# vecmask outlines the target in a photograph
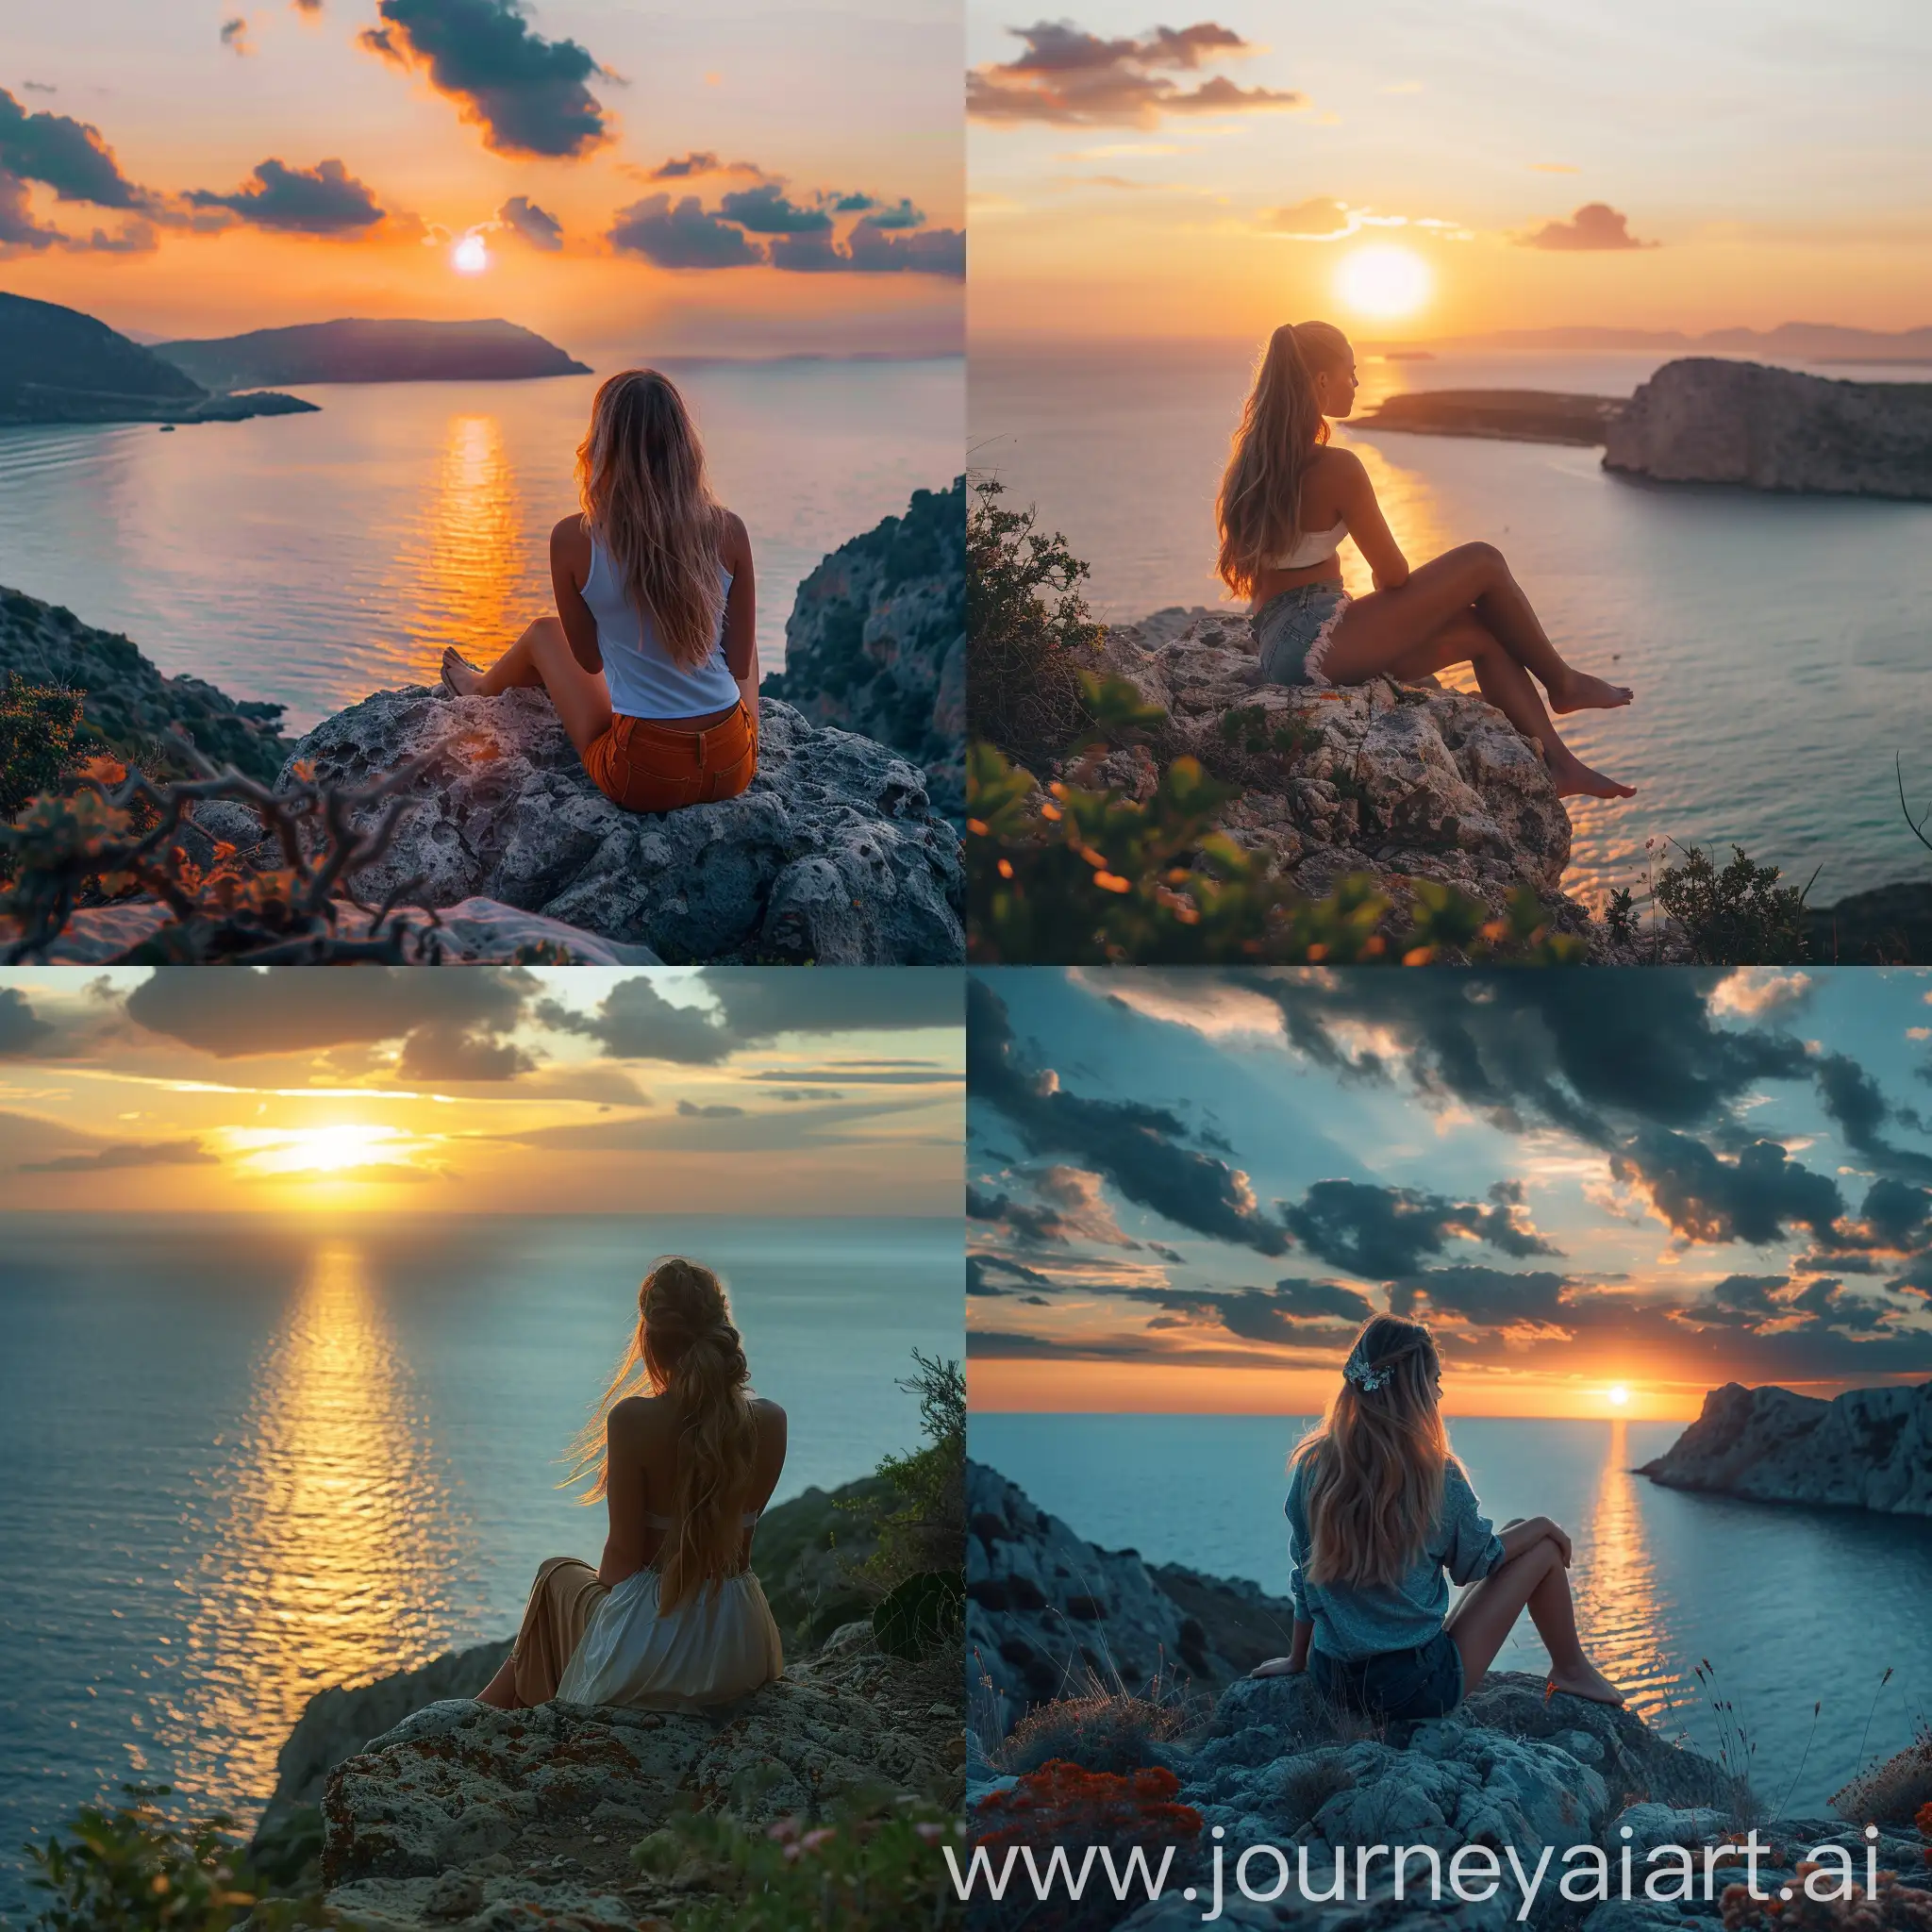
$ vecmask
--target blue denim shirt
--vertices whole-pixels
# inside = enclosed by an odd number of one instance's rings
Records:
[[[1346,1661],[1425,1644],[1442,1629],[1448,1607],[1448,1579],[1461,1586],[1490,1575],[1504,1561],[1504,1547],[1458,1464],[1452,1458],[1445,1468],[1442,1507],[1417,1562],[1392,1586],[1365,1589],[1312,1583],[1305,1574],[1311,1541],[1306,1511],[1306,1465],[1294,1467],[1285,1507],[1290,1530],[1290,1592],[1297,1620],[1313,1623],[1313,1649]]]

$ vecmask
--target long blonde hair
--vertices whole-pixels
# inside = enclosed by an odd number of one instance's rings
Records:
[[[715,646],[724,596],[720,566],[726,514],[710,492],[701,442],[682,397],[668,377],[654,370],[632,370],[610,376],[596,391],[590,428],[576,453],[576,476],[585,527],[606,548],[629,602],[652,621],[670,658],[682,668],[696,668]]]
[[[659,1607],[667,1610],[739,1570],[742,1514],[749,1503],[758,1446],[758,1425],[750,1402],[748,1365],[724,1287],[712,1271],[682,1257],[658,1260],[640,1288],[638,1324],[591,1422],[574,1442],[572,1483],[591,1473],[594,1480],[578,1500],[591,1505],[608,1495],[608,1415],[622,1398],[648,1390],[672,1401],[679,1421],[676,1489],[659,1567]]]
[[[1312,372],[1345,364],[1351,350],[1344,333],[1328,323],[1312,321],[1278,326],[1270,338],[1236,430],[1215,508],[1222,541],[1216,570],[1235,596],[1250,596],[1266,558],[1292,545],[1299,532],[1302,486],[1316,451],[1329,440],[1329,426],[1316,401]]]
[[[1451,1451],[1437,1399],[1440,1356],[1425,1325],[1384,1314],[1370,1319],[1359,1331],[1324,1423],[1296,1445],[1291,1463],[1303,1469],[1310,1549],[1305,1574],[1314,1583],[1366,1589],[1393,1584],[1417,1560],[1441,1510]]]

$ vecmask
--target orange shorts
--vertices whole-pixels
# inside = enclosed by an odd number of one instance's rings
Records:
[[[701,731],[684,730],[625,715],[614,716],[610,727],[584,750],[584,765],[599,790],[617,806],[635,812],[664,812],[698,803],[727,799],[746,790],[757,771],[757,730],[742,702],[728,718]]]

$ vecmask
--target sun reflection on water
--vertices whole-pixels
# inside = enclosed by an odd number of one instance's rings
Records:
[[[218,1529],[192,1589],[195,1601],[186,1641],[193,1688],[187,1707],[169,1709],[180,1789],[224,1798],[273,1788],[276,1753],[308,1699],[320,1689],[413,1666],[442,1647],[433,1640],[472,1539],[457,1510],[404,1363],[358,1245],[333,1237],[320,1241],[286,1319],[260,1358],[241,1454],[214,1511]]]
[[[1657,1717],[1674,1706],[1682,1679],[1658,1638],[1666,1620],[1656,1560],[1646,1535],[1636,1478],[1631,1470],[1627,1423],[1620,1418],[1610,1422],[1607,1452],[1588,1523],[1580,1532],[1573,1580],[1578,1625],[1592,1661],[1624,1691],[1631,1709],[1647,1718]]]

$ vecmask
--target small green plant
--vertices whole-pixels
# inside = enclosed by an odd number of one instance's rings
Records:
[[[874,1608],[872,1621],[875,1640],[881,1652],[907,1661],[916,1661],[947,1641],[956,1641],[964,1629],[964,1576],[960,1571],[917,1573],[894,1588]]]
[[[1604,923],[1607,936],[1614,942],[1624,944],[1633,943],[1639,935],[1632,889],[1621,886],[1610,892],[1604,913]]]
[[[82,692],[63,688],[32,685],[15,677],[0,688],[0,819],[12,819],[34,798],[55,790],[73,766],[82,722]]]
[[[1319,726],[1299,716],[1291,715],[1287,723],[1270,728],[1268,708],[1257,706],[1232,708],[1222,717],[1221,735],[1231,744],[1258,757],[1271,751],[1291,761],[1321,744],[1324,735]]]
[[[634,1848],[632,1857],[641,1871],[704,1885],[708,1895],[678,1909],[675,1922],[681,1932],[937,1932],[965,1924],[964,1905],[957,1895],[941,1848],[950,1843],[959,1854],[964,1827],[957,1814],[887,1794],[858,1792],[841,1800],[822,1822],[793,1815],[766,1825],[748,1824],[730,1815],[680,1814]]]
[[[1753,863],[1740,847],[1732,846],[1733,859],[1720,870],[1702,848],[1680,845],[1681,864],[1666,862],[1653,882],[1653,901],[1679,926],[1690,948],[1691,962],[1707,965],[1772,965],[1803,962],[1807,957],[1806,899],[1817,874],[1802,889],[1779,884],[1780,869]]]

